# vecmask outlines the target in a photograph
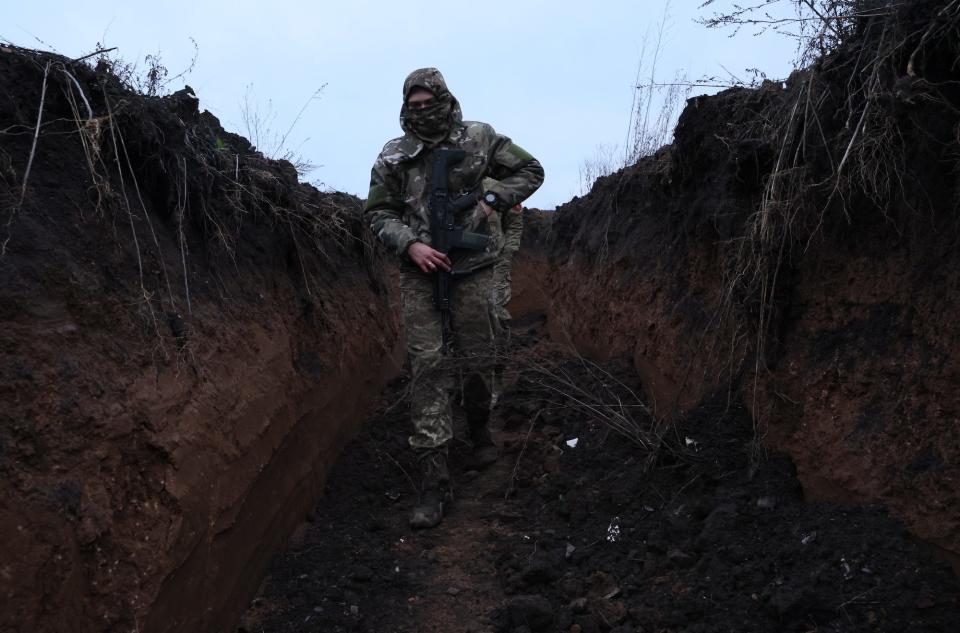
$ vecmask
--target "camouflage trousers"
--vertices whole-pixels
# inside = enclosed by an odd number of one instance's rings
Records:
[[[461,399],[468,422],[472,424],[485,424],[489,416],[492,387],[494,330],[491,296],[492,267],[481,269],[467,276],[453,280],[451,287],[452,337],[449,355],[444,355],[441,316],[432,303],[433,277],[405,265],[401,270],[400,283],[407,348],[412,373],[410,390],[413,433],[408,440],[413,449],[429,449],[442,446],[453,437],[452,400],[455,392]]]
[[[493,316],[495,332],[499,347],[502,339],[509,335],[509,324],[511,317],[506,307],[512,298],[512,252],[505,252],[492,266],[491,297],[490,303]]]

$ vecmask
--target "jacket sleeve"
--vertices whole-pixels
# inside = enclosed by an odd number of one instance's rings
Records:
[[[401,185],[399,177],[389,163],[380,155],[372,168],[370,187],[363,213],[364,218],[374,235],[391,251],[400,256],[404,256],[410,244],[417,240],[416,232],[402,220],[404,205],[401,196]]]
[[[522,236],[524,220],[524,213],[522,209],[522,205],[515,205],[515,206],[499,213],[501,220],[501,229],[504,240],[502,255],[509,258],[518,251],[522,240]],[[494,190],[499,182],[489,177],[482,180],[482,191]]]
[[[518,251],[522,238],[524,220],[522,211],[510,210],[503,214],[504,218],[504,224],[503,229],[505,241],[504,246],[504,255],[510,256]]]
[[[498,211],[504,211],[525,200],[539,188],[544,179],[544,171],[539,161],[521,147],[513,143],[510,138],[495,133],[489,170],[489,178],[484,181],[485,190],[493,191],[502,201],[502,208]]]

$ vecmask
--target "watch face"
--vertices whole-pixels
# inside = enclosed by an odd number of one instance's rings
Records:
[[[484,198],[487,203],[492,204],[496,202],[496,198],[495,194],[491,193],[488,193]]]

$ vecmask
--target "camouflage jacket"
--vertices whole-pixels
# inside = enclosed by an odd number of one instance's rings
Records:
[[[461,148],[467,153],[464,160],[450,167],[448,189],[452,198],[472,192],[494,191],[502,203],[488,219],[478,205],[464,212],[457,222],[469,231],[488,235],[490,239],[485,251],[457,250],[449,254],[456,268],[465,271],[474,270],[493,263],[500,255],[506,241],[502,224],[510,207],[525,200],[540,186],[544,177],[543,169],[536,159],[508,138],[499,134],[488,124],[462,120],[459,106],[454,99],[450,132],[444,140],[433,146],[418,137],[400,120],[406,134],[387,143],[373,166],[369,193],[363,213],[373,232],[391,251],[404,258],[408,247],[416,240],[430,245],[430,157],[433,147]]]

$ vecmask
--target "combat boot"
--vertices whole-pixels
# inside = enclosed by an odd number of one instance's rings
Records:
[[[452,501],[452,493],[447,462],[446,447],[424,451],[419,457],[421,472],[421,483],[418,503],[414,508],[408,524],[413,528],[429,528],[438,525],[444,516],[445,506]]]

